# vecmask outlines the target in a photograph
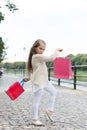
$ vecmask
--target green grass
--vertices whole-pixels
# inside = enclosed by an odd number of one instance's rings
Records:
[[[82,81],[87,82],[87,71],[84,70],[84,71],[77,70],[77,79],[78,81]],[[50,76],[53,77],[54,75],[54,73],[52,69],[50,72]],[[73,76],[72,79],[74,78]],[[73,73],[73,75],[74,75],[74,74]]]
[[[79,71],[81,70],[77,71],[77,80],[80,81],[86,81],[87,83],[87,71],[83,70],[85,71]]]

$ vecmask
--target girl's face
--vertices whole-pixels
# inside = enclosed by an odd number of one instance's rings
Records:
[[[40,44],[36,49],[36,54],[43,54],[44,50],[45,52],[46,45],[42,42],[40,42]]]

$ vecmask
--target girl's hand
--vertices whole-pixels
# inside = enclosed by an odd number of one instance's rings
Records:
[[[58,48],[57,51],[62,52],[63,50],[64,49]]]
[[[30,78],[24,78],[24,82],[26,82],[30,80]]]

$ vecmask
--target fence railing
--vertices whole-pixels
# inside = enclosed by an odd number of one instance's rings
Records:
[[[27,69],[5,69],[4,72],[6,74],[13,74],[17,76],[22,76],[23,77],[27,75],[26,70]]]
[[[67,80],[63,79],[55,79],[53,75],[54,71],[54,68],[53,67],[49,67],[48,70],[48,74],[49,80],[53,80],[54,82],[58,82],[59,87],[61,84],[61,83],[65,83],[72,84],[74,89],[76,89],[77,85],[86,86],[87,88],[87,65],[74,65],[76,66],[72,66],[73,74],[72,79]],[[14,74],[19,76],[23,76],[23,77],[27,75],[26,70],[24,69],[7,69],[6,68],[5,73],[10,74]],[[84,78],[85,80],[86,81],[83,80]]]
[[[58,81],[58,86],[59,84],[59,87],[62,82],[66,83],[73,84],[73,88],[76,89],[77,85],[86,86],[87,86],[87,65],[74,65],[76,66],[72,66],[73,74],[72,79],[67,80],[63,79],[65,80],[60,79],[56,80]],[[54,80],[56,79],[51,77],[53,77],[51,73],[54,69],[53,67],[49,67],[48,70],[48,75],[50,81],[51,79]],[[80,79],[78,82],[78,78],[80,77]],[[78,72],[83,72],[81,73],[76,73]],[[83,79],[84,77],[85,81]],[[70,83],[70,81],[71,81],[71,82]]]

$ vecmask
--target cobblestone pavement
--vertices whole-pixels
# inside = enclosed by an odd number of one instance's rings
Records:
[[[3,75],[2,79],[1,77],[0,80],[0,130],[87,130],[87,92],[83,91],[75,90],[63,87],[57,87],[58,91],[58,93],[56,99],[54,118],[55,120],[54,122],[50,122],[48,118],[46,117],[45,112],[46,107],[47,109],[48,97],[49,97],[48,93],[43,94],[42,99],[42,103],[41,101],[39,113],[40,119],[44,124],[44,126],[40,127],[33,126],[31,123],[31,111],[33,96],[30,86],[28,88],[28,83],[25,83],[25,92],[19,97],[14,101],[13,101],[8,97],[4,91],[4,90],[8,88],[9,85],[15,81],[19,79],[19,80],[22,78],[11,75],[12,76],[7,75]]]

